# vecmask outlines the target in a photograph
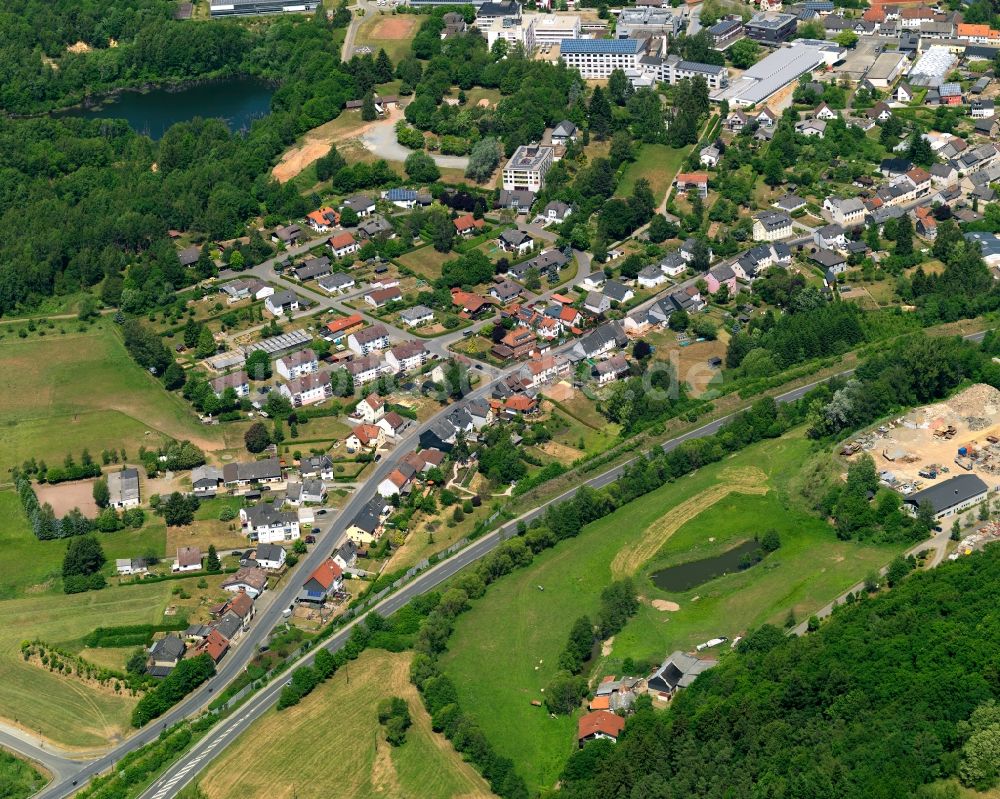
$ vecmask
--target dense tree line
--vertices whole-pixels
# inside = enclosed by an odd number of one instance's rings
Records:
[[[142,697],[132,712],[131,723],[134,727],[141,727],[166,712],[174,705],[215,674],[215,665],[209,654],[202,654],[195,657],[181,660],[168,676],[161,681],[157,686]]]
[[[994,597],[1000,588],[1000,548],[987,551],[903,580],[888,593],[838,608],[832,620],[807,638],[789,638],[772,626],[759,629],[740,642],[738,653],[704,674],[674,701],[669,713],[656,713],[646,704],[629,720],[619,743],[594,742],[572,756],[561,778],[561,794],[574,799],[609,796],[720,799],[724,797],[855,798],[938,795],[921,787],[953,775],[981,789],[996,785],[998,711],[994,702],[1000,695],[1000,626],[996,622]]]
[[[23,509],[33,533],[38,540],[48,540],[85,535],[93,530],[93,523],[85,517],[75,508],[62,518],[56,517],[52,506],[48,503],[40,504],[31,482],[30,477],[19,469],[15,469],[13,473],[14,484]]]

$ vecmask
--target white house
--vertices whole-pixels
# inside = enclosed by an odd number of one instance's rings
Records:
[[[400,314],[400,319],[410,328],[415,328],[425,324],[433,323],[435,317],[433,310],[426,306],[422,305],[417,305],[411,308],[403,310]]]
[[[716,147],[711,145],[704,148],[700,151],[699,158],[700,163],[704,166],[710,167],[714,167],[718,165],[721,155],[720,150]]]
[[[328,375],[321,375],[317,373],[310,373],[291,380],[279,386],[279,392],[291,401],[293,406],[298,407],[317,403],[333,396],[332,386]]]
[[[265,544],[299,539],[300,535],[299,521],[296,513],[277,510],[272,504],[262,503],[253,507],[240,509],[240,516],[243,532],[256,542]]]
[[[824,200],[823,207],[830,215],[831,221],[845,227],[850,227],[862,224],[866,213],[866,209],[862,201],[857,198],[841,198],[830,196]]]
[[[278,570],[284,565],[286,558],[286,552],[284,548],[276,544],[267,543],[261,544],[256,548],[254,558],[261,568],[269,570]]]
[[[172,572],[181,572],[196,571],[202,569],[202,556],[199,547],[187,546],[182,546],[177,549],[177,554],[172,566]]]
[[[299,310],[300,306],[299,299],[293,291],[276,292],[265,299],[265,307],[273,316],[281,316],[287,313],[291,313]]]
[[[611,306],[611,299],[603,293],[592,291],[587,294],[584,304],[585,309],[595,314],[600,314],[609,310]]]
[[[661,269],[656,266],[648,266],[639,272],[637,277],[638,285],[642,288],[654,288],[667,281],[667,278]]]
[[[386,363],[393,372],[399,373],[418,369],[430,359],[430,352],[422,342],[412,341],[399,344],[389,349],[386,355]]]
[[[347,346],[358,355],[366,355],[372,352],[385,350],[389,345],[389,337],[387,329],[383,325],[377,324],[348,335]]]
[[[355,409],[355,417],[360,419],[364,422],[370,424],[374,424],[386,414],[385,401],[376,393],[372,393],[356,404]]]
[[[359,250],[359,246],[350,232],[346,231],[330,238],[328,243],[335,257],[342,258]]]
[[[286,380],[290,380],[318,371],[318,360],[315,352],[310,349],[303,349],[278,358],[275,365],[277,373]]]

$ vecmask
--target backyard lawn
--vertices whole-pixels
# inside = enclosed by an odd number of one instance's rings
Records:
[[[453,253],[440,253],[432,246],[426,245],[395,259],[399,264],[408,268],[423,277],[430,283],[441,277],[441,270],[443,263],[458,256]]]
[[[888,562],[897,550],[839,541],[823,523],[799,511],[781,491],[790,476],[800,471],[811,445],[800,433],[761,444],[664,487],[584,529],[580,535],[537,557],[532,566],[502,579],[458,621],[442,665],[457,685],[463,709],[475,716],[500,754],[513,758],[533,792],[552,787],[575,744],[575,716],[550,717],[544,709],[532,706],[556,671],[557,660],[573,621],[582,614],[596,612],[600,591],[616,576],[635,575],[643,601],[640,612],[613,642],[609,659],[595,667],[596,674],[613,673],[624,657],[657,663],[673,649],[687,649],[718,634],[732,637],[766,621],[781,623],[791,607],[801,619],[875,568]],[[716,579],[684,594],[670,597],[681,609],[673,613],[653,609],[649,602],[669,596],[655,589],[648,577],[651,564],[663,565],[717,553],[770,528],[779,529],[784,546],[752,569]],[[484,662],[504,680],[482,680]]]
[[[270,711],[248,732],[241,736],[214,761],[200,781],[200,789],[208,799],[227,799],[238,794],[245,799],[272,799],[276,796],[294,796],[300,799],[326,799],[336,785],[335,795],[344,799],[367,799],[371,797],[455,799],[486,799],[492,796],[485,782],[443,737],[432,732],[429,718],[409,678],[410,653],[390,653],[380,650],[368,650],[294,707],[281,711]],[[402,747],[389,747],[377,719],[377,706],[382,697],[399,696],[407,701],[413,721]],[[245,768],[245,764],[258,759],[262,751],[267,751],[267,768]]]
[[[651,189],[658,204],[663,201],[673,182],[675,176],[690,151],[690,147],[677,149],[661,144],[644,144],[639,151],[636,159],[627,167],[615,192],[615,196],[627,196],[631,194],[636,181],[640,178],[646,178],[650,183]]]
[[[77,458],[84,447],[97,456],[104,448],[123,448],[134,458],[140,445],[155,446],[165,437],[189,439],[205,450],[222,447],[220,432],[199,424],[192,410],[180,397],[167,393],[159,382],[137,365],[127,354],[110,320],[102,320],[87,332],[51,333],[42,338],[35,333],[24,339],[7,336],[0,339],[0,359],[7,368],[3,402],[0,406],[0,466],[4,471],[30,457],[59,462],[70,450]]]

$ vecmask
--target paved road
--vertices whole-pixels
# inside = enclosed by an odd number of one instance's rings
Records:
[[[81,764],[72,754],[45,742],[32,735],[21,730],[4,724],[0,724],[0,748],[9,750],[39,765],[51,774],[53,781],[63,780],[75,774],[80,768]]]

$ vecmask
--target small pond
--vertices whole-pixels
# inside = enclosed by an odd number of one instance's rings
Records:
[[[161,88],[145,92],[125,91],[111,97],[105,102],[94,107],[69,109],[58,113],[63,116],[73,116],[91,119],[125,119],[136,132],[147,135],[156,140],[160,139],[168,128],[176,123],[189,121],[197,117],[222,119],[231,131],[247,130],[253,121],[268,114],[275,87],[267,82],[251,78],[239,77],[196,84],[176,90]]]
[[[758,541],[750,540],[713,557],[682,563],[656,571],[651,576],[653,583],[662,590],[669,592],[684,592],[725,574],[738,571],[741,559],[746,555],[751,555],[761,547]]]

